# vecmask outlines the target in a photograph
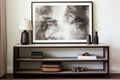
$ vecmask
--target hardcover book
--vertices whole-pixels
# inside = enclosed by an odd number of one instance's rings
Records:
[[[78,59],[85,60],[93,60],[97,59],[97,56],[84,56],[80,55],[79,54]]]

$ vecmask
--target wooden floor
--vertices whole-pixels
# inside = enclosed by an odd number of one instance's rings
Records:
[[[72,76],[70,75],[62,77],[64,76],[60,77],[61,76],[51,76],[53,77],[48,76],[36,77],[30,77],[32,76],[27,77],[23,77],[23,76],[15,78],[14,79],[13,74],[8,74],[4,76],[5,77],[0,78],[0,80],[15,80],[13,79],[17,80],[21,80],[26,79],[31,80],[29,79],[33,80],[37,79],[36,80],[40,79],[38,80],[108,80],[108,79],[112,80],[116,79],[120,80],[120,74],[110,74],[110,76],[108,77],[101,75],[94,75],[90,76],[92,75],[82,76],[77,77],[79,76]]]

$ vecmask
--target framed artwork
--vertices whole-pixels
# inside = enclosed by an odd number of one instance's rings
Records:
[[[58,1],[60,2],[32,2],[31,5],[32,10],[31,11],[33,31],[32,32],[32,42],[35,43],[86,43],[87,41],[87,35],[90,34],[92,38],[93,34],[93,19],[92,21],[93,15],[93,2],[89,1],[91,2],[86,1],[88,2],[75,1],[63,2]]]

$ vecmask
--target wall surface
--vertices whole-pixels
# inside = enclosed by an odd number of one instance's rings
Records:
[[[119,22],[120,16],[120,8],[119,10],[120,4],[119,6],[120,0],[90,0],[94,2],[94,18],[93,16],[94,23],[94,27],[99,33],[100,44],[101,43],[105,43],[109,45],[110,45],[110,72],[113,73],[120,73],[120,61],[119,63],[120,55],[120,37],[119,38],[120,30],[119,32],[120,26]],[[21,31],[19,29],[19,22],[23,19],[31,19],[31,3],[33,0],[6,0],[6,4],[7,8],[6,13],[7,11],[7,41],[8,45],[7,56],[7,72],[9,73],[13,72],[13,46],[18,43],[20,43],[20,35]],[[44,0],[36,0],[35,1],[46,1]],[[47,0],[50,1],[52,0]],[[66,0],[69,1],[71,0]],[[55,0],[57,1],[59,0]]]

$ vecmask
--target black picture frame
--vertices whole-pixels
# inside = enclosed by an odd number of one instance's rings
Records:
[[[91,37],[93,37],[93,2],[91,1],[57,1],[54,1],[50,2],[32,2],[31,5],[31,11],[32,25],[33,29],[32,34],[32,42],[33,44],[50,43],[78,43],[82,44],[83,43],[87,43],[87,36],[88,34],[92,36]],[[92,38],[91,39],[92,42]]]

